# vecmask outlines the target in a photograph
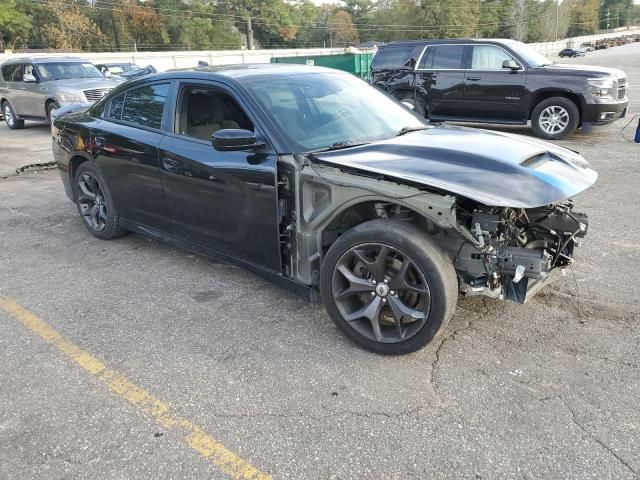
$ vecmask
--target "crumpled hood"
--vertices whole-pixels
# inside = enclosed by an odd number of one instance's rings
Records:
[[[334,165],[380,174],[388,177],[436,188],[477,201],[488,206],[505,206],[521,208],[532,208],[557,202],[578,194],[593,184],[597,178],[597,174],[581,156],[574,152],[547,142],[519,135],[446,125],[436,126],[431,125],[424,130],[411,133],[390,139],[348,149],[312,154],[316,159]]]

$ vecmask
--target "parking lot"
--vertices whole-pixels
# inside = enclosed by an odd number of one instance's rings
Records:
[[[620,134],[627,118],[588,134],[578,133],[557,143],[580,152],[600,174],[596,185],[576,198],[577,209],[590,215],[590,231],[577,255],[577,264],[525,305],[480,298],[460,298],[455,316],[444,333],[432,345],[410,356],[382,357],[357,348],[338,332],[321,305],[310,304],[244,270],[208,260],[134,234],[108,242],[92,237],[64,193],[57,171],[30,169],[16,176],[16,167],[51,161],[49,127],[33,124],[18,132],[0,125],[0,479],[121,478],[427,479],[434,478],[508,479],[638,479],[640,475],[640,241],[640,145],[626,141]],[[630,116],[640,113],[640,42],[564,61],[623,68],[629,77]],[[529,128],[502,128],[530,136]],[[624,133],[632,140],[637,122]]]

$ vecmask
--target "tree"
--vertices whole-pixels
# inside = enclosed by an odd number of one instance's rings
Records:
[[[567,34],[569,37],[592,34],[598,30],[598,18],[599,0],[565,0],[569,9],[569,22]]]
[[[10,45],[13,47],[20,39],[24,43],[26,43],[31,25],[30,20],[25,14],[19,11],[14,0],[0,0],[0,51],[4,51],[6,45]]]
[[[43,26],[43,34],[44,38],[52,48],[74,51],[89,50],[93,47],[99,46],[106,41],[106,37],[92,20],[87,17],[83,12],[79,4],[70,4],[62,0],[47,0],[46,9],[50,15],[49,23]]]
[[[155,11],[154,6],[147,2],[141,4],[136,0],[117,0],[113,10],[113,15],[115,20],[118,25],[114,28],[120,28],[126,32],[133,40],[134,44],[134,48],[152,49],[162,47],[166,42],[161,28],[162,20],[162,16]]]
[[[331,46],[345,46],[359,43],[359,35],[358,31],[353,24],[351,16],[349,13],[343,10],[338,10],[332,14],[327,23],[327,29]]]

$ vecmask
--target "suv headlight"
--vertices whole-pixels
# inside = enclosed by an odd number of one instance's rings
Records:
[[[588,84],[591,88],[592,96],[596,98],[611,99],[616,98],[617,94],[617,83],[615,79],[611,78],[601,78],[597,79],[587,79]]]
[[[69,103],[76,102],[81,102],[79,103],[85,102],[85,99],[81,96],[76,94],[68,93],[60,93],[58,96],[61,102]]]

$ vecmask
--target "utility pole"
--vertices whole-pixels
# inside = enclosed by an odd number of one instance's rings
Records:
[[[555,39],[557,43],[559,36],[559,7],[560,5],[559,0],[556,0],[556,32]]]
[[[252,24],[252,19],[250,15],[249,17],[247,17],[246,29],[247,39],[247,47],[249,50],[253,50],[254,46],[254,42]]]

